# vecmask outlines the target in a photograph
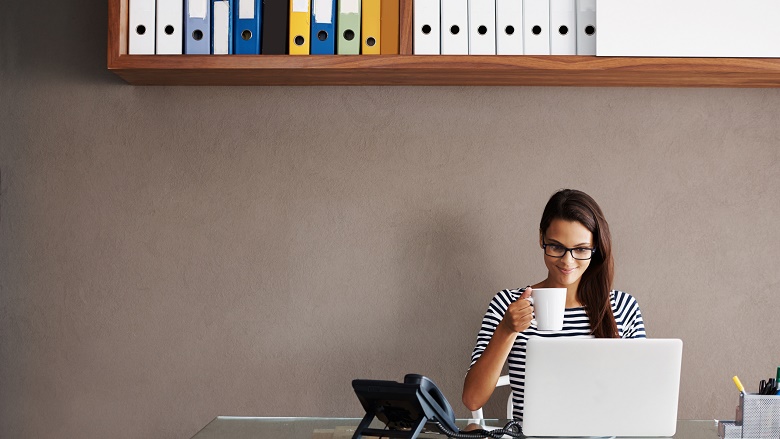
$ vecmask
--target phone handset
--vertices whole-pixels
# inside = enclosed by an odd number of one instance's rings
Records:
[[[440,390],[433,381],[423,375],[415,374],[407,374],[404,379],[404,384],[410,384],[417,385],[420,391],[420,395],[428,405],[427,409],[424,405],[424,411],[429,408],[431,412],[427,414],[430,419],[435,419],[443,424],[448,428],[454,431],[458,431],[455,421],[455,416],[454,411],[449,403]]]

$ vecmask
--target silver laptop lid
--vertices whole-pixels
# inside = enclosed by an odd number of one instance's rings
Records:
[[[528,436],[617,436],[666,437],[675,435],[676,426],[682,353],[682,341],[677,339],[625,339],[551,338],[535,337],[528,340],[523,422],[523,431]]]

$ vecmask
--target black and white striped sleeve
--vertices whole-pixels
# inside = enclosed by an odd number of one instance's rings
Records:
[[[522,290],[502,290],[495,295],[488,306],[488,308],[482,320],[481,326],[477,336],[477,341],[471,356],[470,368],[481,356],[491,339],[497,327],[509,306],[513,302],[522,294]]]
[[[643,319],[639,305],[635,298],[629,294],[621,291],[614,291],[615,304],[614,313],[620,330],[621,329],[621,338],[646,338],[646,334]]]

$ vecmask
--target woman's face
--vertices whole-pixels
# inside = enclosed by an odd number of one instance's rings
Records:
[[[584,225],[576,221],[568,221],[560,219],[555,219],[551,223],[545,234],[540,237],[540,244],[551,244],[567,248],[594,248],[593,235]],[[570,251],[566,251],[561,258],[544,255],[545,264],[548,269],[548,281],[552,283],[551,287],[565,287],[576,286],[590,263],[590,259],[586,260],[574,259]]]

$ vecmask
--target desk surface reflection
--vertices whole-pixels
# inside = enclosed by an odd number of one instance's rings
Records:
[[[191,439],[253,439],[270,438],[279,439],[283,438],[304,439],[350,439],[360,421],[358,418],[330,418],[296,417],[285,418],[275,417],[249,417],[217,416]],[[674,438],[681,439],[717,439],[718,435],[715,420],[678,420],[676,433]],[[487,426],[501,427],[505,424],[504,420],[489,419],[485,421]],[[436,433],[423,433],[419,437],[441,439],[447,437]],[[458,427],[464,429],[469,424],[469,420],[462,419],[457,421]],[[377,423],[376,428],[381,428],[383,424]]]

